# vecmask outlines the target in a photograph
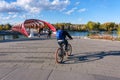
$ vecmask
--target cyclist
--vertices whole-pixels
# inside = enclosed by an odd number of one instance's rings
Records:
[[[73,39],[70,34],[66,31],[64,30],[64,26],[63,26],[58,30],[57,31],[56,36],[59,46],[62,47],[62,45],[60,44],[64,43],[65,45],[65,49],[67,52],[67,48],[68,42],[66,38],[67,36],[69,39]]]

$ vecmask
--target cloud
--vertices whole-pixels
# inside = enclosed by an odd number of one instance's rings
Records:
[[[78,12],[85,12],[86,10],[86,8],[81,8],[83,9],[79,9]]]
[[[75,7],[70,10],[64,13],[70,15],[72,13],[78,8]]]
[[[64,10],[70,3],[70,1],[68,0],[61,0],[63,1],[59,0],[52,0],[54,1],[46,0],[18,0],[15,2],[13,2],[9,3],[4,0],[0,0],[0,12],[14,12],[27,11],[32,13],[36,13],[37,12],[38,13],[42,11],[43,10]]]
[[[59,0],[55,0],[51,3],[50,8],[50,9],[54,9],[61,10],[65,9],[70,3],[70,1],[68,0],[61,1]]]
[[[76,2],[75,5],[79,5],[80,3],[81,2]]]
[[[24,19],[31,18],[35,18],[37,17],[38,19],[38,16],[35,15],[38,14],[42,11],[45,10],[54,10],[61,11],[66,10],[67,6],[70,5],[70,0],[13,0],[8,2],[8,0],[0,0],[0,18],[1,22],[0,23],[3,23],[12,22],[12,23],[16,21],[16,17],[20,19],[18,20]]]
[[[17,16],[17,14],[11,14],[13,15],[3,16],[5,15],[0,15],[0,19],[1,21],[5,21],[16,18]]]
[[[0,0],[0,12],[19,12],[20,11],[19,8],[15,8],[17,7],[13,4],[15,3],[11,3],[11,4],[7,2],[3,1],[5,0]]]
[[[18,17],[17,16],[17,14],[15,14],[11,17],[14,18]]]

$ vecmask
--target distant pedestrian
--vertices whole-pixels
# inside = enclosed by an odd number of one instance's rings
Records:
[[[48,31],[47,38],[51,38],[52,32],[49,28]]]
[[[41,31],[44,29],[42,28],[38,28],[38,37],[40,37],[41,33]]]

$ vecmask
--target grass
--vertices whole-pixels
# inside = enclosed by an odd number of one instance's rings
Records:
[[[88,37],[91,39],[98,39],[111,40],[115,40],[120,41],[120,37],[114,37],[110,35],[100,35],[97,34],[93,35],[89,35]]]

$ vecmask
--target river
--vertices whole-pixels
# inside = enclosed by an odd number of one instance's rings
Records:
[[[73,36],[83,36],[81,37],[87,36],[91,33],[89,32],[81,32],[73,31],[68,32]],[[112,33],[108,33],[104,31],[99,32],[100,35],[108,34],[114,36],[114,37],[118,36],[117,31],[113,31]]]
[[[14,36],[12,35],[0,35],[0,40],[9,40],[23,38],[27,38],[23,35]],[[77,36],[84,37],[88,35],[90,33],[88,32],[81,32],[73,31],[69,31],[69,33],[73,36]],[[115,31],[113,31],[112,34],[109,34],[116,37],[117,36],[117,32]],[[101,31],[100,34],[102,35],[106,33]]]

